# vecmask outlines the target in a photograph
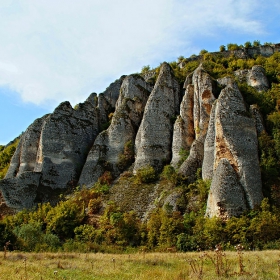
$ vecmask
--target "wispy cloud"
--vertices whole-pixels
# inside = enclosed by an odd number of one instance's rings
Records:
[[[260,9],[261,1],[238,1],[203,0],[199,1],[167,0],[140,0],[136,1],[126,0],[113,1],[109,0],[53,1],[34,0],[19,1],[7,0],[0,3],[0,86],[8,86],[19,93],[24,101],[40,104],[52,101],[59,102],[63,100],[69,100],[73,103],[81,102],[92,91],[100,92],[105,89],[105,85],[122,74],[126,74],[140,70],[143,65],[156,63],[170,57],[171,52],[178,54],[183,51],[196,49],[191,40],[199,36],[210,36],[219,32],[242,32],[246,34],[259,34],[265,30],[260,19],[255,17],[254,13]]]

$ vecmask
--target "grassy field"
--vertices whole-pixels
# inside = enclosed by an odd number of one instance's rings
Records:
[[[236,252],[216,252],[194,253],[142,253],[117,255],[96,253],[83,254],[75,253],[30,253],[8,252],[5,257],[3,251],[0,260],[0,280],[25,279],[45,279],[76,279],[74,280],[99,279],[121,280],[130,279],[148,280],[157,279],[174,279],[178,280],[189,279],[280,279],[280,251],[257,251],[255,252],[243,252],[239,254]]]

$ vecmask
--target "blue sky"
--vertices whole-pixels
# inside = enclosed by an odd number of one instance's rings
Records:
[[[61,102],[67,100],[73,105],[84,101],[91,92],[103,92],[109,84],[122,75],[139,72],[144,65],[157,66],[164,61],[174,61],[181,55],[187,57],[193,54],[198,54],[200,50],[218,51],[220,45],[231,43],[242,44],[247,41],[259,40],[263,43],[267,42],[280,43],[280,2],[269,0],[211,0],[190,1],[186,0],[116,0],[71,0],[49,1],[37,0],[6,0],[0,2],[0,104],[0,144],[6,144],[20,134],[38,117],[51,112]]]

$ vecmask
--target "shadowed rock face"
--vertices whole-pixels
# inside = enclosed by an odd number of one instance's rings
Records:
[[[150,165],[159,171],[163,168],[163,166],[171,161],[171,152],[173,128],[172,118],[173,118],[179,113],[179,84],[174,78],[172,70],[168,63],[163,63],[160,70],[159,76],[152,92],[147,102],[145,109],[143,118],[138,132],[136,138],[135,146],[136,156],[134,170],[134,172],[143,167]]]
[[[144,109],[149,95],[152,89],[151,85],[145,82],[143,78],[139,76],[127,76],[124,80],[121,88],[119,98],[116,104],[116,109],[111,124],[107,130],[100,133],[96,139],[89,153],[79,181],[79,185],[83,186],[91,187],[105,171],[111,171],[116,178],[121,172],[121,167],[119,165],[120,157],[124,152],[125,143],[131,142],[133,144],[139,126],[142,118]]]
[[[98,117],[96,105],[91,102],[95,99],[90,96],[88,100],[83,103],[78,105],[76,109],[72,108],[69,102],[62,103],[57,107],[53,113],[35,121],[26,131],[22,136],[16,151],[12,159],[12,163],[4,180],[0,181],[0,186],[4,197],[8,205],[17,209],[28,208],[32,207],[34,203],[50,201],[54,202],[57,201],[59,192],[70,188],[76,185],[87,155],[98,133]]]
[[[193,119],[193,104],[194,90],[194,86],[190,84],[187,86],[186,91],[180,106],[180,115],[178,116],[174,125],[173,139],[172,144],[172,158],[171,165],[175,168],[179,167],[181,159],[181,152],[189,150],[195,138],[194,124]]]

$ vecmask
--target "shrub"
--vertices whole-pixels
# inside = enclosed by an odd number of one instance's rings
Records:
[[[127,142],[126,142],[124,146],[124,149],[123,154],[120,154],[119,157],[117,165],[121,172],[122,171],[123,171],[133,163],[134,159],[134,145],[132,141],[131,140]]]
[[[13,232],[17,237],[21,245],[21,249],[31,251],[35,249],[36,245],[42,241],[43,233],[41,230],[41,225],[38,223],[32,223],[28,224],[23,224],[20,226],[15,228]]]
[[[47,226],[47,232],[57,234],[60,238],[65,239],[74,236],[74,229],[77,225],[81,223],[82,219],[84,218],[84,214],[82,210],[78,205],[74,203],[70,200],[64,202],[60,202],[57,206],[51,209],[48,213],[46,218]]]
[[[151,183],[157,180],[157,175],[155,170],[152,166],[148,165],[148,166],[143,167],[137,170],[136,175],[136,181],[139,183]]]

